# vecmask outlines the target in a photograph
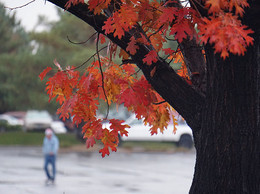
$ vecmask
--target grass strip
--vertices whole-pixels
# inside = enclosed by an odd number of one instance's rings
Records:
[[[18,131],[20,132],[12,132],[0,133],[0,145],[9,146],[14,146],[18,145],[23,146],[41,146],[43,142],[44,134],[45,133],[35,132],[24,132]],[[78,139],[77,141],[75,134],[57,134],[58,139],[59,137],[60,147],[68,147],[82,144]]]

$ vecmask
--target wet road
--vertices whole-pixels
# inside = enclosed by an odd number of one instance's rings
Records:
[[[0,194],[81,194],[85,193],[98,194],[187,194],[192,181],[195,159],[195,155],[193,151],[186,153],[127,153],[120,151],[116,153],[112,153],[109,157],[103,158],[97,152],[71,153],[60,153],[57,162],[57,177],[55,185],[45,186],[45,175],[43,169],[43,160],[41,152],[41,148],[0,147]]]

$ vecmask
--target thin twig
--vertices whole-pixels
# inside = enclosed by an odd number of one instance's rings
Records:
[[[120,66],[131,63],[131,64],[135,64],[136,62],[134,60],[130,59],[125,59],[127,60],[122,60],[122,63],[118,66]]]
[[[93,35],[94,37],[97,33],[96,31],[92,36],[91,34],[91,38],[90,36],[86,41],[80,42],[74,42],[70,40],[68,36],[67,37],[68,41],[73,44],[84,44],[88,42],[92,37],[93,39]]]
[[[99,66],[101,74],[102,82],[102,89],[106,100],[107,106],[107,113],[105,119],[106,120],[108,116],[109,112],[109,105],[108,100],[105,89],[104,84],[104,78],[103,71],[101,66],[101,62],[99,54],[98,45],[99,41],[99,37],[100,33],[98,33],[97,38],[96,45],[96,49],[97,53],[96,53],[98,58]]]
[[[208,9],[206,7],[196,0],[191,0],[191,1],[195,1],[200,7],[206,10]],[[193,2],[193,3],[194,3],[195,2]]]
[[[197,7],[193,1],[194,0],[189,1],[192,3],[196,11],[197,11],[201,18],[202,18],[202,16]],[[201,6],[202,6],[197,0],[196,2]],[[204,7],[203,6],[203,8],[204,8]]]
[[[136,72],[130,75],[130,77],[137,74],[141,71],[140,67]]]
[[[165,37],[166,39],[170,41],[178,41],[175,39],[171,39],[166,36]]]
[[[70,70],[74,70],[77,69],[81,67],[87,63],[94,57],[96,57],[94,56],[98,54],[96,53],[91,56],[84,62],[80,65]],[[106,46],[101,49],[97,51],[99,52],[105,49],[106,48],[108,47]],[[65,69],[64,71],[66,71]]]
[[[148,39],[150,39],[150,37],[156,34],[161,31],[162,27],[163,29],[163,24],[161,27],[160,25],[160,28],[156,31],[150,35],[149,34]]]
[[[170,56],[179,52],[181,52],[180,49],[179,51],[177,46],[177,50],[173,52],[170,54],[169,54],[163,59],[164,61],[170,57]],[[169,63],[173,60],[171,58],[171,61]]]
[[[6,8],[12,10],[22,8],[34,2],[36,0],[33,0],[23,5],[11,8],[9,7],[4,6],[4,8]]]
[[[179,49],[179,44],[178,46],[175,52],[174,51],[175,54],[182,51]],[[168,64],[170,64],[173,60],[175,58],[172,58]]]
[[[167,102],[165,101],[160,101],[162,102],[152,103],[155,105],[159,105]]]

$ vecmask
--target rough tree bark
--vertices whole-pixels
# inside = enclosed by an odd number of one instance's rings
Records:
[[[208,82],[206,102],[202,114],[202,122],[201,129],[194,134],[197,154],[195,172],[193,183],[190,192],[192,194],[203,193],[212,193],[249,194],[260,193],[260,113],[260,86],[259,42],[256,38],[254,47],[249,48],[247,54],[243,57],[232,56],[228,59],[224,61],[214,55],[212,49],[207,49]]]
[[[251,7],[245,11],[245,15],[243,22],[255,31],[254,37],[255,41],[253,46],[249,47],[245,56],[235,56],[231,55],[228,59],[222,60],[218,55],[214,54],[212,47],[208,45],[205,47],[206,57],[206,66],[201,55],[198,58],[199,48],[194,47],[194,42],[185,41],[181,46],[187,64],[192,72],[199,72],[201,77],[194,80],[195,87],[191,87],[184,81],[162,60],[160,60],[151,66],[144,65],[141,59],[148,53],[147,48],[141,46],[136,55],[131,55],[133,60],[143,72],[147,79],[158,93],[178,111],[182,115],[193,130],[196,152],[197,156],[193,182],[189,194],[260,194],[260,57],[259,34],[259,4],[258,0],[249,1]],[[102,29],[106,17],[101,15],[97,16],[87,11],[87,5],[80,4],[67,10],[90,25],[100,33],[105,33]],[[120,40],[110,35],[107,37],[122,48],[125,49],[131,37],[131,33],[126,33],[126,35]],[[63,9],[68,0],[48,0]],[[149,76],[153,67],[156,66],[156,72],[153,77]],[[205,89],[203,84],[203,80],[207,80]],[[191,52],[190,48],[195,49]],[[141,30],[137,28],[133,30]]]
[[[259,40],[260,38],[257,12],[259,12],[259,4],[255,1],[251,1],[251,8],[246,10],[246,14],[243,20],[244,24],[246,24],[255,31],[254,38],[254,46],[249,47],[245,56],[231,56],[227,59],[223,61],[220,57],[216,56],[210,46],[206,46],[207,66],[207,91],[205,103],[202,113],[202,118],[201,129],[194,134],[195,143],[197,152],[195,172],[190,194],[206,193],[229,194],[255,194],[260,193],[260,49]]]

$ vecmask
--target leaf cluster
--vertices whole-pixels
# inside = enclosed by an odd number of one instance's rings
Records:
[[[96,140],[103,142],[104,148],[100,150],[103,156],[108,155],[110,150],[115,151],[118,143],[118,134],[127,135],[126,126],[121,120],[109,120],[111,127],[105,127],[101,124],[106,118],[98,118],[96,114],[98,105],[98,99],[103,99],[109,105],[113,103],[122,104],[135,114],[138,119],[143,119],[145,124],[151,125],[151,134],[157,133],[158,129],[163,132],[171,118],[172,109],[169,105],[151,86],[148,81],[155,87],[158,74],[172,70],[170,66],[172,62],[181,64],[181,68],[176,74],[172,74],[176,82],[181,82],[184,88],[192,92],[194,86],[197,90],[205,79],[205,61],[203,49],[205,45],[211,44],[217,53],[224,59],[231,54],[244,55],[247,47],[253,43],[253,39],[248,35],[254,32],[248,28],[239,20],[243,15],[243,9],[249,6],[246,0],[216,0],[190,1],[190,6],[183,6],[180,1],[174,0],[167,1],[129,0],[112,1],[108,0],[90,0],[86,2],[82,0],[69,0],[61,5],[75,14],[83,15],[76,9],[86,8],[85,19],[103,36],[97,35],[96,54],[93,62],[82,76],[73,66],[62,69],[59,64],[55,62],[58,69],[54,76],[48,79],[46,88],[51,100],[56,97],[61,106],[58,111],[62,118],[73,117],[75,124],[85,123],[83,130],[87,139],[87,147],[93,146]],[[107,57],[101,57],[98,47],[100,38],[102,43],[107,44]],[[116,65],[112,60],[118,50],[117,45],[121,47],[118,55],[122,57],[123,65]],[[137,67],[141,68],[145,76],[135,77]],[[191,48],[199,55],[189,59]],[[178,48],[173,48],[167,43],[173,41],[178,44]],[[40,76],[42,79],[51,68],[47,68]],[[203,99],[203,92],[196,93],[198,98]],[[199,58],[200,64],[193,65],[195,58]],[[106,41],[103,35],[114,41]],[[138,67],[132,66],[133,61]],[[162,91],[157,86],[157,91]]]
[[[145,124],[151,125],[151,134],[156,134],[158,128],[162,132],[167,126],[167,124],[170,120],[170,106],[166,103],[156,105],[155,103],[163,101],[163,99],[153,90],[151,86],[144,77],[134,76],[136,68],[133,64],[125,64],[121,66],[115,64],[108,59],[102,57],[100,61],[96,60],[89,66],[83,75],[74,67],[67,67],[64,71],[55,60],[55,63],[58,70],[54,75],[48,79],[46,89],[49,96],[50,100],[56,98],[56,101],[62,106],[58,109],[57,114],[60,114],[60,118],[65,119],[72,117],[75,124],[79,125],[84,122],[82,132],[85,133],[84,137],[87,138],[87,147],[93,146],[97,139],[104,143],[104,148],[100,150],[103,156],[109,153],[109,148],[113,151],[115,151],[119,140],[118,138],[118,134],[127,136],[126,128],[130,127],[125,124],[121,124],[125,121],[121,120],[109,119],[110,127],[108,128],[103,126],[102,123],[108,119],[106,118],[97,118],[97,112],[99,103],[99,99],[103,99],[109,104],[113,103],[122,104],[130,111],[136,114],[137,119],[145,118],[144,119]],[[40,75],[41,80],[45,77],[48,72],[53,69],[51,67],[47,67]],[[103,73],[101,75],[100,64],[103,69]]]

